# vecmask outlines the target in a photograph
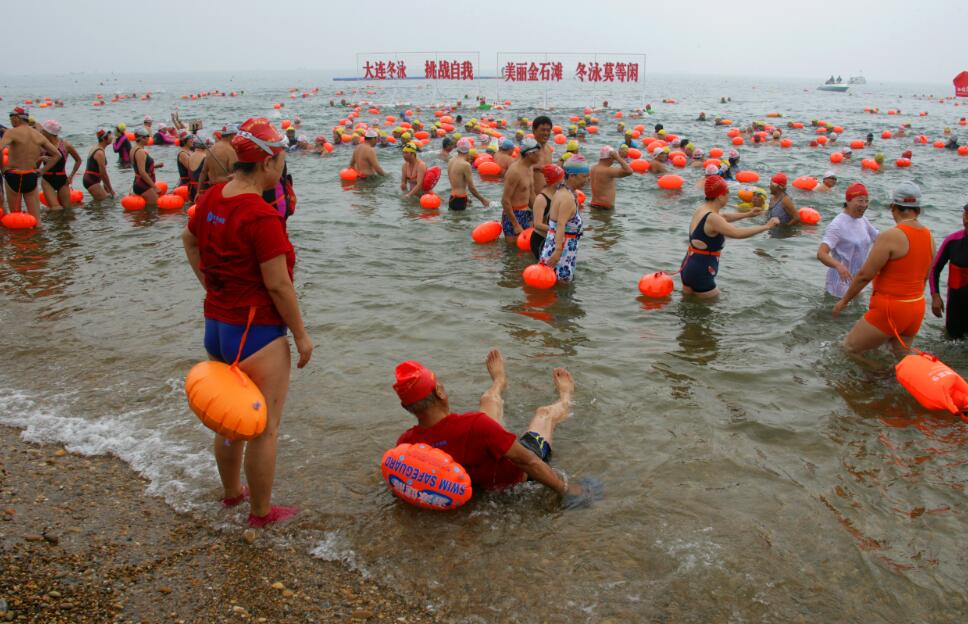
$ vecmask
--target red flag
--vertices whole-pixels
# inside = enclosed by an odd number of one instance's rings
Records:
[[[968,97],[968,71],[963,71],[954,78],[953,83],[955,87],[956,96],[961,97]]]

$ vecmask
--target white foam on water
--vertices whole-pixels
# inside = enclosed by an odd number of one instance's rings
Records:
[[[326,531],[322,539],[308,552],[312,556],[327,561],[341,563],[350,569],[358,572],[366,578],[370,578],[370,572],[361,563],[355,551],[351,548],[348,540],[342,536],[340,530]]]
[[[22,429],[22,438],[28,442],[62,444],[69,452],[90,456],[109,454],[118,457],[149,482],[145,494],[163,497],[167,504],[179,511],[195,510],[202,489],[198,484],[211,468],[210,451],[206,448],[196,448],[165,434],[170,425],[154,423],[145,426],[146,416],[151,416],[156,408],[145,407],[118,414],[89,418],[67,415],[70,410],[68,396],[46,396],[41,402],[23,391],[7,389],[0,391],[0,424]]]
[[[667,542],[661,539],[656,540],[655,544],[670,556],[677,560],[679,564],[677,573],[690,572],[698,567],[723,569],[723,563],[719,555],[723,547],[705,536],[694,539],[675,538]],[[712,528],[708,527],[698,533],[710,533]]]

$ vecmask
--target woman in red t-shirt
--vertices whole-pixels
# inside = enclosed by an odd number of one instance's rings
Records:
[[[239,367],[253,380],[265,396],[268,412],[267,425],[262,435],[248,442],[233,442],[216,434],[214,452],[224,491],[223,506],[230,507],[245,501],[249,493],[241,481],[242,462],[251,492],[249,525],[259,527],[293,516],[297,508],[271,505],[279,424],[289,385],[291,361],[287,329],[292,331],[299,357],[298,368],[306,366],[314,349],[302,320],[292,279],[295,255],[279,213],[263,200],[262,192],[277,185],[285,164],[284,142],[266,119],[248,119],[231,142],[238,156],[231,181],[211,187],[198,201],[195,213],[182,236],[189,262],[206,291],[204,305],[205,327],[205,347],[211,359],[231,363],[241,351]],[[250,324],[244,345],[241,337]]]

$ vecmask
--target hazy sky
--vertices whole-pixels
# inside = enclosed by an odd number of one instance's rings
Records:
[[[591,0],[479,0],[475,1],[369,0],[343,2],[299,0],[96,0],[45,0],[42,17],[29,10],[17,10],[23,28],[11,21],[14,11],[7,2],[1,41],[7,63],[0,74],[145,71],[313,69],[353,71],[357,52],[381,51],[472,50],[481,53],[481,73],[493,73],[497,51],[542,52],[619,52],[648,54],[647,74],[686,73],[826,79],[831,73],[847,76],[862,71],[870,81],[910,81],[948,84],[957,72],[968,69],[968,52],[963,31],[968,15],[967,0],[820,0],[816,1],[718,0]]]

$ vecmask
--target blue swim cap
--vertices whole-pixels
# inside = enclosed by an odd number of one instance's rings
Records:
[[[564,164],[564,169],[567,174],[587,174],[590,172],[590,168],[585,158],[580,154],[576,154],[567,160]]]
[[[502,150],[512,150],[514,147],[514,143],[512,140],[505,138],[500,142],[499,147]]]

